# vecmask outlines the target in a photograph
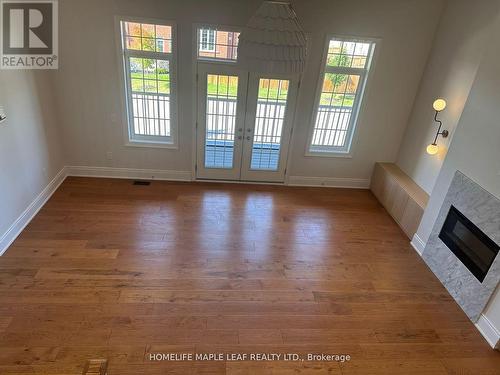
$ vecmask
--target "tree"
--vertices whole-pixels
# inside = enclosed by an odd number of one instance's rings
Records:
[[[134,35],[128,37],[128,49],[150,51],[154,52],[156,48],[156,42],[154,28],[149,28],[141,26],[141,24],[137,23],[127,23],[128,31],[128,35]],[[142,59],[142,67],[139,69],[150,70],[155,68],[155,59]]]
[[[347,51],[344,47],[340,51],[333,54],[329,54],[327,61],[327,66],[338,67],[349,67],[351,64],[351,60],[352,60],[351,56],[347,55]],[[326,76],[327,79],[332,82],[332,88],[338,87],[344,83],[347,79],[347,75],[343,74],[339,74],[327,73]]]

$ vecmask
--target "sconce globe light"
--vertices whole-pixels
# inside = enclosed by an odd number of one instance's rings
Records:
[[[434,107],[435,111],[440,112],[444,110],[446,108],[447,104],[445,100],[441,98],[439,98],[435,100],[433,104],[433,109]]]
[[[433,103],[433,107],[435,111],[434,121],[440,125],[438,129],[435,137],[433,143],[428,145],[426,150],[429,155],[436,155],[439,151],[439,147],[437,144],[438,137],[441,135],[444,138],[448,137],[449,132],[446,130],[441,131],[442,125],[442,121],[438,120],[437,116],[438,116],[439,112],[443,111],[446,107],[447,104],[445,100],[441,98],[437,98]]]
[[[427,152],[429,155],[433,155],[437,154],[439,150],[439,146],[436,144],[431,144],[427,146]]]

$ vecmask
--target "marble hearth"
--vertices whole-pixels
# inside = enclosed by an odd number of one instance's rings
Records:
[[[482,284],[440,239],[439,235],[451,206],[455,207],[471,221],[495,243],[500,244],[500,201],[462,173],[457,171],[449,189],[422,256],[426,263],[473,322],[477,321],[500,280],[500,253],[496,256]]]

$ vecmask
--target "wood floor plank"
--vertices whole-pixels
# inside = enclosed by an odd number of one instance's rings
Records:
[[[435,359],[421,360],[397,359],[379,359],[377,360],[359,360],[341,364],[341,370],[343,375],[363,375],[367,374],[376,375],[398,374],[413,375],[447,375],[448,373],[445,367],[440,361]]]
[[[499,374],[500,353],[490,347],[409,244],[407,238],[369,191],[212,183],[154,182],[149,186],[135,186],[128,180],[70,177],[60,187],[0,260],[0,374],[81,375],[86,360],[108,359],[108,375],[167,374],[273,374]],[[294,353],[305,359],[308,354],[339,354],[351,356],[348,361],[158,361],[150,359],[154,353]]]

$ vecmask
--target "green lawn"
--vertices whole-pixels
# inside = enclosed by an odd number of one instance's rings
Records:
[[[170,78],[168,73],[159,73],[158,76],[154,73],[144,73],[144,78],[142,73],[132,73],[131,75],[132,91],[137,92],[157,93],[157,84],[158,86],[158,93],[163,94],[170,94]]]
[[[207,91],[208,95],[213,96],[224,96],[237,97],[237,85],[230,85],[229,88],[227,84],[219,83],[219,84],[207,82]],[[267,97],[271,100],[277,100],[275,99],[283,100],[287,100],[288,91],[282,90],[278,98],[278,93],[278,89],[272,88],[268,90],[267,88],[259,88],[259,99],[265,100]]]
[[[158,93],[163,94],[170,94],[170,77],[168,73],[158,73],[158,81],[155,73],[144,73],[144,78],[142,73],[131,73],[132,83],[132,90],[136,92],[157,93],[157,83],[158,85]],[[229,85],[222,83],[217,84],[208,82],[207,89],[209,96],[223,96],[237,97],[237,85]],[[328,105],[352,107],[354,100],[354,95],[346,95],[342,103],[343,94],[335,94],[332,101],[332,94],[322,93],[320,103],[322,105]],[[259,91],[259,99],[265,99],[268,97],[272,100],[277,98],[278,94],[278,89],[274,88],[260,88]],[[286,100],[288,91],[282,90],[279,100]]]
[[[330,94],[323,93],[321,96],[320,105],[327,105],[327,106],[331,105],[335,106],[352,107],[354,102],[354,95],[345,95],[345,99],[343,94],[334,94],[333,96],[333,101],[331,92]]]
[[[321,95],[320,105],[328,105],[349,107],[353,106],[355,95],[346,95],[338,94],[334,94],[332,99],[332,94],[327,94],[325,93]],[[218,96],[216,95],[224,96],[229,95],[227,96],[237,97],[237,85],[230,85],[228,89],[227,84],[221,83],[217,86],[217,84],[208,82],[208,95],[213,96]],[[269,89],[269,93],[267,88],[259,88],[259,99],[265,99],[268,97],[272,100],[278,97],[278,89],[274,88]],[[282,100],[286,100],[288,92],[283,90],[279,99]]]

